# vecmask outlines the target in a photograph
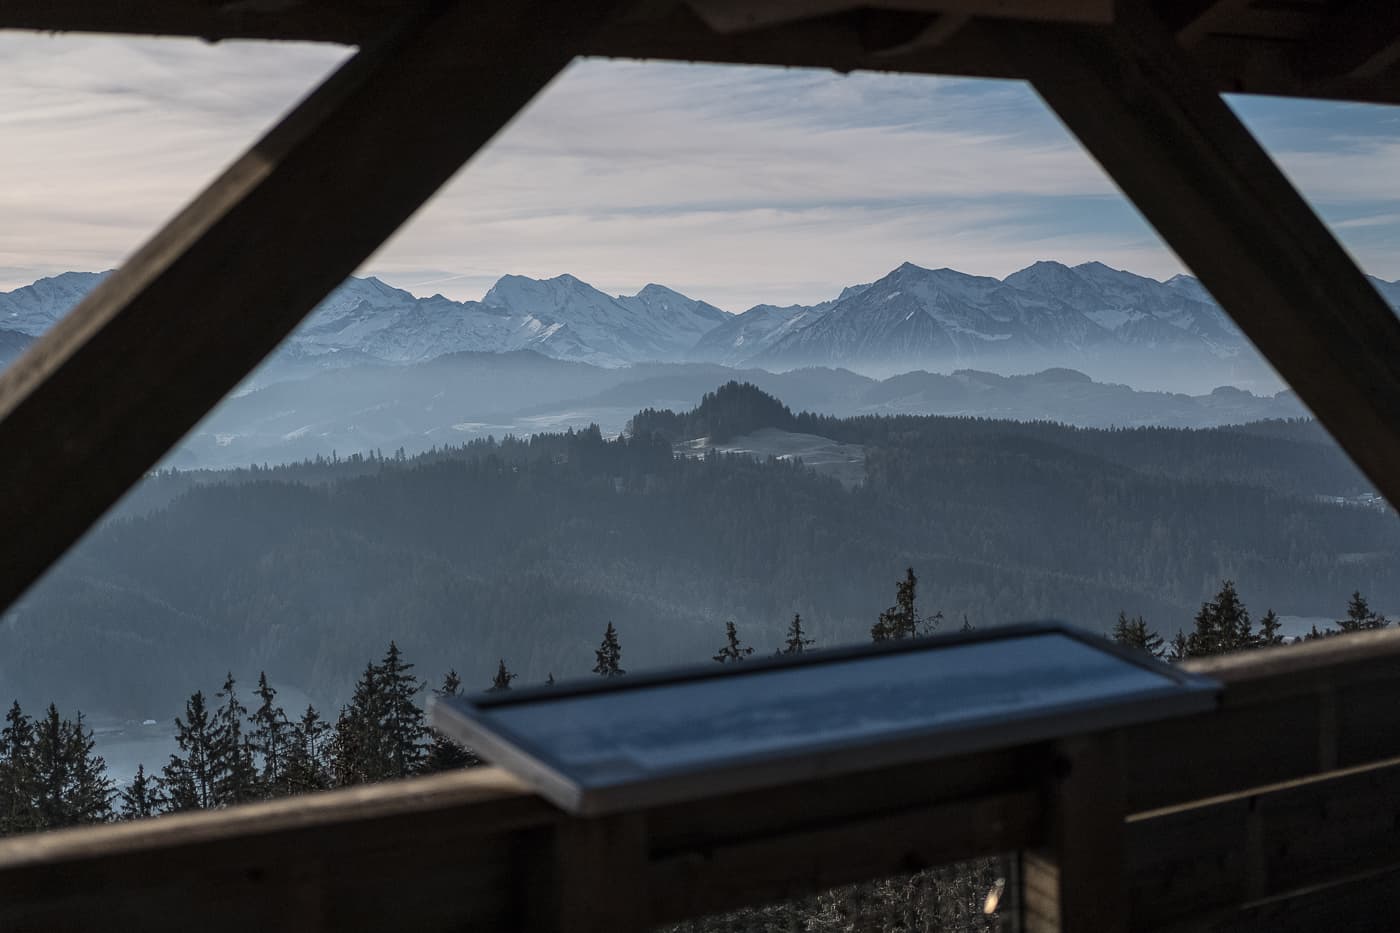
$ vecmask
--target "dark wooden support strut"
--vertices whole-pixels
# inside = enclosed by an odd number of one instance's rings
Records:
[[[1007,47],[1040,94],[1188,266],[1390,502],[1400,504],[1400,322],[1328,230],[1207,81],[1197,76],[1169,35],[1139,4],[1123,3],[1115,26],[1104,28],[1055,27],[1056,42],[1044,28],[1007,27]]]
[[[1048,832],[1045,846],[1024,852],[1021,857],[1022,928],[1028,933],[1073,933],[1086,930],[1098,933],[1125,933],[1129,929],[1124,864],[1124,822],[1126,814],[1122,783],[1122,738],[1117,732],[1063,740],[1056,750],[1056,772],[1047,790]]]
[[[607,4],[542,1],[526,6],[509,2],[443,3],[404,22],[391,38],[358,54],[295,109],[0,377],[0,448],[9,452],[0,466],[0,607],[9,605],[193,425],[519,110],[571,59],[580,33],[606,14]]]

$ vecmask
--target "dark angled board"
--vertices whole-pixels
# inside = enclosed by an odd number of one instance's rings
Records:
[[[0,448],[11,453],[0,461],[0,608],[12,602],[224,395],[541,89],[572,58],[576,31],[607,12],[607,4],[576,4],[561,0],[525,4],[504,1],[434,6],[436,13],[404,21],[389,39],[354,56],[0,376]]]
[[[717,664],[559,687],[434,698],[429,715],[434,727],[517,773],[560,807],[578,814],[593,815],[805,781],[824,776],[945,758],[1210,710],[1216,705],[1220,685],[1060,624],[1039,623],[935,638],[915,639],[724,666]]]
[[[1162,236],[1388,500],[1400,504],[1400,320],[1208,81],[1199,76],[1169,33],[1136,3],[1124,3],[1117,24],[1108,28],[1057,27],[1061,41],[1047,44],[1044,31],[1008,26],[1005,46],[1038,92]]]

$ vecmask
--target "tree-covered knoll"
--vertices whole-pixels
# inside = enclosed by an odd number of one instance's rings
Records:
[[[668,434],[645,431],[609,440],[596,430],[476,442],[411,458],[375,455],[202,476],[163,505],[112,519],[95,531],[0,623],[0,687],[29,706],[51,699],[102,713],[165,718],[196,683],[219,684],[229,670],[303,688],[325,706],[347,699],[365,663],[391,638],[411,657],[447,658],[467,683],[490,683],[502,658],[525,683],[588,673],[601,627],[611,620],[626,637],[629,670],[713,656],[716,627],[732,619],[758,654],[779,650],[795,613],[805,636],[829,645],[869,638],[871,606],[888,605],[887,580],[914,566],[929,605],[977,625],[1050,617],[1106,629],[1122,608],[1144,616],[1165,633],[1188,627],[1197,607],[1225,578],[1284,615],[1321,615],[1359,589],[1386,611],[1400,604],[1400,532],[1391,513],[1319,502],[1317,494],[1346,492],[1355,471],[1335,449],[1308,439],[1242,431],[1082,430],[1055,425],[925,417],[833,419],[789,412],[743,386],[712,394],[735,410],[703,413],[709,430],[751,430],[769,414],[800,430],[867,447],[867,482],[850,490],[793,462],[729,456],[677,457]],[[184,473],[150,482],[190,484]]]

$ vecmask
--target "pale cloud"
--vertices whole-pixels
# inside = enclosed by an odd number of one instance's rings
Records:
[[[543,276],[569,272],[616,293],[658,281],[735,311],[757,302],[820,301],[852,282],[870,281],[904,260],[1001,276],[1040,258],[1077,262],[1095,259],[1162,278],[1182,267],[1024,85],[1012,83],[770,69],[587,61],[575,63],[361,270],[417,292],[476,298],[503,272]],[[0,290],[64,269],[112,267],[348,53],[327,47],[5,35],[0,46]],[[1361,220],[1400,212],[1399,192],[1384,193],[1400,152],[1400,131],[1357,135],[1331,131],[1316,146],[1278,145],[1283,166],[1350,238],[1347,245],[1378,272],[1400,274],[1390,247],[1400,220]]]

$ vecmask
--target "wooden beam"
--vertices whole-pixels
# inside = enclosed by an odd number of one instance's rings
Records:
[[[218,933],[288,931],[513,929],[520,925],[531,894],[522,887],[534,867],[552,857],[554,831],[561,814],[495,768],[478,770],[97,828],[82,828],[0,840],[0,928],[10,933],[103,930],[184,931],[196,929]]]
[[[1068,933],[1091,930],[1106,933],[1125,933],[1129,929],[1124,866],[1125,801],[1123,792],[1122,735],[1116,732],[1068,739],[1059,744],[1056,770],[1048,789],[1048,829],[1042,846],[1025,852],[1021,862],[1023,924],[1027,933]]]
[[[737,32],[847,12],[860,8],[932,14],[948,14],[1049,22],[1108,23],[1113,19],[1114,0],[687,0],[709,27],[721,33]]]
[[[1207,36],[1209,32],[1232,16],[1248,7],[1250,0],[1212,0],[1204,6],[1196,10],[1182,22],[1174,25],[1177,40],[1184,47],[1191,48]]]
[[[966,859],[997,855],[1044,843],[1043,798],[1039,790],[1027,789],[951,799],[945,802],[887,811],[877,816],[832,820],[753,839],[712,842],[655,859],[650,872],[652,922],[673,922],[774,900],[804,896],[846,884],[897,875]],[[878,787],[867,785],[869,792],[878,793]]]
[[[363,44],[388,32],[407,14],[428,9],[432,0],[272,0],[268,2],[208,2],[204,0],[34,0],[6,0],[0,4],[0,28],[147,35],[183,35],[214,41],[225,39],[266,39]]]
[[[1400,4],[1389,0],[1355,0],[1322,22],[1314,33],[1306,37],[1292,56],[1292,62],[1306,80],[1337,77],[1372,78],[1380,76],[1400,62]]]
[[[1124,3],[1116,26],[1104,29],[1056,27],[1060,41],[1050,42],[1046,31],[1007,28],[1007,46],[1035,88],[1342,446],[1383,496],[1400,504],[1400,321],[1331,234],[1208,82],[1197,76],[1179,48],[1140,4]]]
[[[361,263],[572,58],[580,33],[607,14],[607,5],[540,0],[530,6],[499,1],[444,4],[403,24],[392,38],[353,57],[0,376],[0,449],[21,452],[0,462],[0,527],[8,530],[0,551],[0,606],[7,606],[293,328],[312,307]]]

